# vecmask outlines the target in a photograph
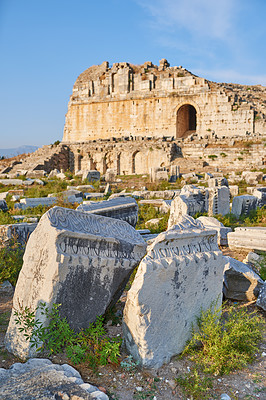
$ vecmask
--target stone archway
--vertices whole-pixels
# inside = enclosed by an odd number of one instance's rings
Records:
[[[176,137],[179,138],[185,138],[194,133],[195,133],[197,125],[197,112],[194,106],[190,104],[183,104],[178,110],[176,116]]]

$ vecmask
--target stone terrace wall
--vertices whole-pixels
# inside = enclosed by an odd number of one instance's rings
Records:
[[[114,63],[111,69],[106,61],[102,65],[90,67],[79,76],[74,86],[67,113],[63,139],[64,143],[80,142],[98,139],[108,139],[112,137],[135,136],[142,136],[161,137],[166,136],[185,137],[195,131],[201,135],[213,130],[219,136],[244,135],[265,130],[266,108],[263,100],[257,108],[256,96],[242,98],[240,89],[211,82],[198,77],[181,67],[170,67],[167,61],[163,59],[158,67],[149,62],[144,63],[141,67],[125,63]],[[253,89],[238,85],[245,89],[243,93],[250,89],[249,93],[254,93]],[[260,95],[265,95],[266,91],[261,86]]]

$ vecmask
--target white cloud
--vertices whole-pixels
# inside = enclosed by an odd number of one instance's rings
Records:
[[[150,15],[153,19],[154,26],[160,29],[172,30],[179,29],[184,29],[194,36],[197,35],[204,38],[204,37],[224,40],[229,40],[233,30],[233,23],[236,0],[220,0],[216,2],[215,0],[137,0],[138,4],[147,10]]]

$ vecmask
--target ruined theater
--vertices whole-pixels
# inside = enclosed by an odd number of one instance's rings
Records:
[[[265,165],[265,151],[261,139],[266,133],[266,88],[260,85],[250,86],[229,83],[216,83],[197,76],[180,66],[171,67],[166,59],[161,59],[158,67],[151,62],[146,62],[142,65],[133,65],[127,62],[115,63],[110,67],[108,61],[96,66],[92,66],[80,74],[75,82],[68,106],[62,143],[57,146],[45,146],[37,151],[30,160],[35,169],[43,169],[49,173],[54,168],[73,171],[97,170],[103,175],[107,169],[114,169],[117,175],[125,175],[149,173],[151,168],[159,168],[168,169],[172,165],[186,166],[185,162],[194,167],[202,167],[211,161],[213,166],[220,166],[222,161],[224,167],[242,170],[246,167]],[[244,140],[250,143],[243,157],[239,155]],[[219,155],[226,154],[226,158]]]

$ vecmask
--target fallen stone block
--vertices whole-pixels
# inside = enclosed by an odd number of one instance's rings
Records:
[[[245,264],[233,258],[229,257],[225,257],[226,263],[224,273],[224,282],[223,291],[225,298],[234,300],[245,301],[252,301],[256,299],[263,284],[263,280],[250,268]]]
[[[11,185],[18,186],[23,184],[23,180],[19,179],[0,179],[0,183],[7,186],[7,185]]]
[[[37,228],[37,223],[15,223],[17,224],[0,225],[0,233],[1,239],[3,243],[7,243],[12,239],[16,240],[19,244],[25,245],[33,231]]]
[[[218,245],[223,246],[228,246],[228,243],[227,234],[232,231],[232,229],[224,226],[220,221],[213,217],[208,217],[202,216],[198,218],[197,218],[204,226],[207,229],[213,229],[217,231],[217,239]]]
[[[266,311],[266,283],[265,281],[262,287],[261,287],[259,295],[257,300],[256,305],[261,308],[265,311]]]
[[[85,202],[77,207],[77,210],[82,211],[88,213],[102,215],[107,217],[119,219],[127,222],[134,227],[136,226],[138,219],[138,205],[135,199],[128,197],[120,197],[114,199],[98,202]]]
[[[208,208],[208,192],[193,185],[187,185],[183,187],[179,196],[175,197],[171,204],[169,221],[168,222],[168,229],[177,223],[184,215],[188,215],[192,216],[198,213],[204,213]]]
[[[263,172],[257,171],[258,172],[247,171],[243,171],[241,177],[249,184],[255,184],[262,180],[263,176]]]
[[[229,188],[225,186],[220,186],[222,187],[217,187],[207,189],[209,194],[208,199],[208,215],[211,216],[221,214],[221,215],[225,215],[230,213],[230,193]]]
[[[226,186],[227,188],[229,185],[227,179],[224,177],[212,177],[214,178],[209,178],[207,182],[208,182],[208,187],[210,188]]]
[[[258,207],[262,208],[262,207],[266,205],[266,187],[263,187],[259,188],[255,188],[255,190],[253,192],[253,196],[257,197],[258,201]]]
[[[229,188],[230,192],[230,196],[233,197],[238,196],[239,194],[239,186],[237,185],[230,185]]]
[[[9,210],[8,209],[8,207],[6,201],[3,199],[1,199],[0,202],[0,210],[5,211]]]
[[[34,312],[41,301],[50,309],[54,303],[61,304],[59,311],[61,316],[66,318],[72,328],[77,331],[83,328],[88,328],[90,323],[95,321],[96,317],[102,314],[118,300],[132,272],[146,252],[146,244],[137,231],[126,222],[114,219],[59,207],[53,207],[42,216],[36,229],[31,235],[26,247],[22,269],[19,276],[14,295],[12,312],[5,340],[7,350],[23,359],[36,354],[36,349],[31,347],[16,323],[15,311],[22,312],[26,306]],[[40,320],[45,326],[48,322],[46,316],[38,308],[35,318]]]
[[[21,199],[19,203],[16,204],[17,207],[21,209],[25,209],[31,207],[36,207],[40,205],[45,206],[50,206],[54,205],[57,201],[57,197],[43,197],[39,198],[27,198]]]
[[[5,200],[7,196],[9,193],[10,192],[3,192],[1,193],[0,194],[0,200]]]
[[[84,193],[84,197],[86,200],[95,199],[100,199],[104,197],[105,196],[104,193],[100,193],[93,192],[89,193]]]
[[[100,172],[96,170],[87,170],[82,172],[82,180],[88,180],[89,182],[98,181],[100,180]]]
[[[243,214],[246,215],[252,210],[255,210],[258,206],[258,201],[257,197],[250,195],[240,195],[242,196],[237,196],[233,198],[232,207],[232,214],[233,214],[237,217],[238,217]]]
[[[266,251],[266,227],[237,227],[234,232],[228,232],[228,246],[231,248],[243,248],[253,250],[259,250]]]
[[[108,182],[114,182],[116,178],[117,172],[115,169],[107,169],[105,175],[105,181]]]
[[[213,302],[217,302],[218,307],[221,303],[223,279],[224,259],[217,245],[216,231],[205,230],[201,223],[188,216],[184,216],[180,222],[167,231],[158,235],[154,241],[148,248],[147,254],[140,264],[131,288],[128,293],[124,313],[123,328],[125,344],[131,355],[145,367],[158,368],[163,364],[168,362],[172,356],[182,352],[191,334],[191,325],[195,322],[201,311],[209,308]]]

